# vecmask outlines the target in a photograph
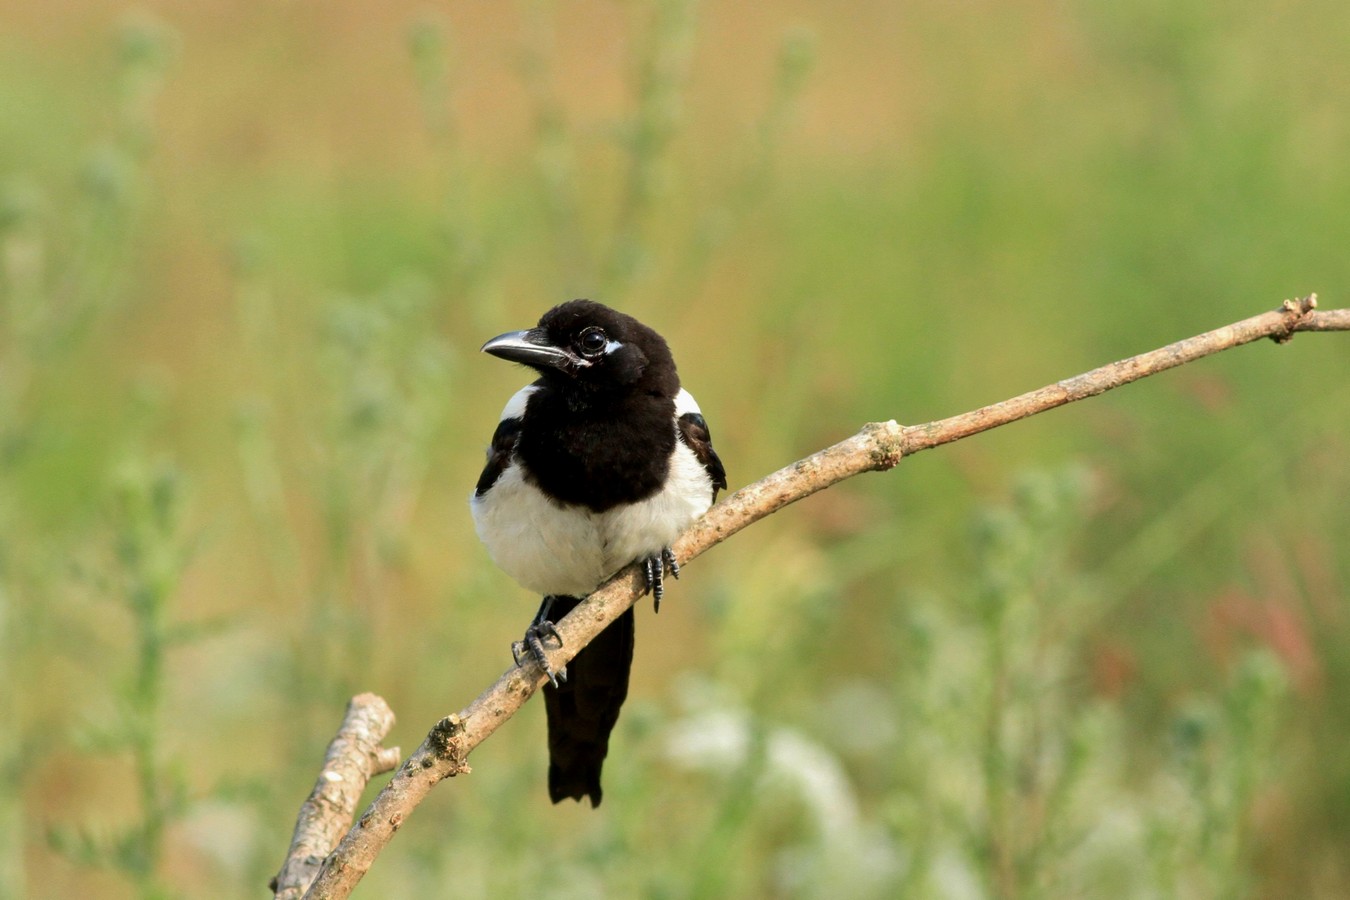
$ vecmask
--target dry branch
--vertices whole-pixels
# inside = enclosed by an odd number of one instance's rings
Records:
[[[269,886],[278,900],[289,900],[303,896],[324,861],[344,831],[350,828],[355,808],[370,778],[393,769],[399,764],[399,748],[383,748],[381,743],[392,727],[395,716],[385,700],[373,693],[363,693],[350,700],[343,722],[325,754],[325,761],[311,793],[301,807],[290,847],[282,867]]]
[[[1350,330],[1350,310],[1315,311],[1316,295],[1286,302],[1276,309],[958,416],[916,426],[902,426],[893,421],[866,425],[855,435],[735,492],[708,512],[672,547],[682,565],[741,529],[795,501],[863,472],[889,470],[907,456],[1097,394],[1182,364],[1265,337],[1284,343],[1298,331]],[[441,719],[325,861],[306,898],[346,898],[402,823],[438,781],[468,771],[467,755],[524,704],[546,680],[541,669],[533,663],[509,670],[460,713]],[[549,654],[557,670],[639,598],[644,584],[635,566],[618,573],[557,624],[563,646]],[[323,846],[321,840],[311,840],[304,847]]]

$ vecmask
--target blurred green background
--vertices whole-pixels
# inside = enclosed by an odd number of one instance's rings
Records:
[[[0,2],[0,897],[262,897],[348,695],[370,689],[390,699],[404,750],[497,677],[537,603],[495,570],[474,538],[465,503],[502,402],[529,376],[475,352],[486,337],[531,324],[550,304],[585,295],[628,310],[668,336],[737,488],[879,418],[918,424],[988,403],[1318,291],[1324,308],[1344,306],[1350,274],[1350,7],[1343,3],[808,2],[199,3]],[[692,564],[656,620],[642,604],[633,691],[614,740],[601,809],[547,803],[542,711],[532,704],[473,755],[474,774],[440,787],[407,824],[357,892],[365,897],[1338,897],[1350,895],[1350,502],[1350,336],[1330,334],[1238,349],[1073,407],[914,458],[791,507]]]

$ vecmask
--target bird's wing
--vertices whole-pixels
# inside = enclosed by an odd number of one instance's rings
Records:
[[[487,452],[487,461],[478,481],[475,491],[476,496],[481,497],[493,486],[504,471],[509,467],[522,425],[522,420],[529,397],[537,388],[532,384],[523,388],[511,397],[504,408]]]
[[[713,447],[709,429],[694,398],[686,390],[681,389],[676,399],[676,410],[678,433],[681,439],[693,452],[706,471],[712,484],[714,502],[718,490],[727,488],[725,468]]]
[[[487,460],[476,486],[475,494],[480,497],[487,493],[497,481],[503,472],[509,467],[521,426],[520,419],[509,419],[499,422],[487,452]]]

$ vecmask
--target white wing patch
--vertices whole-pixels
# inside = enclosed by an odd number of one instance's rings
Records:
[[[701,410],[693,396],[686,390],[681,388],[675,399],[675,417],[678,418],[688,413],[695,413],[701,415]]]
[[[508,419],[523,417],[529,397],[538,389],[536,385],[530,384],[517,391],[508,401],[502,412],[499,421],[504,421]]]

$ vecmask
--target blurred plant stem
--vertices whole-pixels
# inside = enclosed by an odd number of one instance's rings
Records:
[[[77,236],[71,258],[57,270],[40,315],[44,349],[79,338],[99,316],[121,299],[133,254],[129,251],[149,195],[148,165],[154,146],[156,101],[173,54],[176,34],[153,18],[127,17],[118,35],[118,68],[113,86],[116,93],[115,132],[91,151],[81,176],[87,202],[76,211],[75,231]]]
[[[808,84],[816,60],[816,39],[813,32],[803,27],[787,29],[780,46],[768,102],[759,120],[748,137],[748,146],[739,154],[743,159],[736,180],[721,194],[721,202],[704,212],[684,252],[684,258],[676,268],[679,283],[673,290],[677,296],[695,296],[702,288],[716,253],[743,224],[745,219],[769,197],[779,178],[779,158],[790,128],[794,124],[801,97]]]
[[[79,202],[64,216],[56,217],[46,189],[24,176],[12,176],[0,188],[0,430],[0,450],[7,454],[20,449],[19,434],[26,415],[25,398],[40,370],[73,350],[95,320],[107,312],[121,295],[121,282],[127,275],[138,214],[149,192],[148,163],[153,145],[154,106],[171,52],[173,34],[154,21],[129,19],[118,36],[118,65],[113,79],[115,131],[89,152],[81,178]],[[77,235],[71,243],[64,243],[63,228]]]
[[[727,776],[728,789],[724,794],[701,841],[697,858],[707,861],[693,872],[687,896],[697,900],[735,896],[746,884],[739,875],[735,861],[740,849],[740,840],[756,810],[756,797],[763,788],[762,781],[766,768],[767,735],[764,723],[747,719],[743,733],[746,745],[742,757]]]
[[[694,39],[696,0],[655,0],[640,9],[650,10],[651,19],[636,64],[635,109],[621,129],[621,143],[627,155],[628,170],[612,230],[612,240],[601,280],[601,296],[611,303],[623,304],[636,274],[647,264],[650,251],[647,244],[651,218],[666,175],[662,169],[681,120],[683,92]]]
[[[37,748],[53,738],[37,731],[18,698],[30,685],[36,649],[30,640],[61,615],[56,605],[29,595],[46,592],[29,584],[23,566],[53,534],[35,534],[33,511],[23,508],[23,481],[45,453],[43,389],[62,375],[64,365],[123,295],[123,283],[130,273],[140,213],[150,192],[149,163],[154,142],[156,102],[172,52],[174,34],[152,19],[128,18],[117,35],[115,68],[111,81],[112,132],[88,151],[74,203],[58,207],[50,189],[25,174],[9,175],[0,187],[0,536],[0,716],[8,725],[0,736],[0,897],[25,895],[28,818],[22,787]],[[161,583],[144,582],[125,595],[139,626],[137,676],[124,689],[126,737],[140,789],[142,823],[105,855],[77,852],[85,861],[119,866],[150,896],[158,896],[154,873],[170,803],[163,792],[170,786],[154,760],[162,670]],[[121,549],[132,554],[151,548],[134,543]],[[154,543],[159,536],[140,534]]]
[[[52,846],[79,865],[111,868],[124,876],[144,899],[172,896],[161,876],[167,829],[188,810],[187,787],[178,763],[169,757],[163,715],[169,680],[166,672],[168,651],[201,633],[171,623],[171,602],[192,549],[181,533],[182,479],[173,467],[147,463],[142,452],[129,455],[115,473],[107,524],[112,534],[111,558],[105,571],[89,572],[95,589],[109,592],[127,613],[132,623],[133,655],[130,673],[115,683],[112,718],[82,735],[85,751],[102,756],[128,755],[138,801],[138,819],[109,835],[62,824],[48,832]]]
[[[1217,697],[1195,696],[1182,705],[1172,724],[1169,771],[1191,803],[1186,816],[1155,815],[1150,824],[1155,866],[1160,887],[1175,896],[1204,896],[1236,900],[1253,895],[1253,817],[1260,789],[1280,774],[1272,764],[1274,744],[1289,686],[1287,676],[1278,659],[1269,650],[1257,649],[1246,652],[1230,672],[1221,693]]]
[[[0,738],[0,900],[25,897],[27,882],[23,857],[26,842],[25,811],[22,794],[24,759],[24,717],[17,701],[18,674],[13,668],[20,644],[15,632],[18,622],[10,583],[12,576],[8,559],[9,547],[0,542],[0,687],[0,720],[8,724]],[[8,535],[11,522],[0,505],[0,530]]]
[[[467,316],[474,328],[487,329],[489,321],[484,301],[490,260],[482,237],[473,219],[475,185],[459,139],[459,130],[452,104],[455,84],[454,37],[447,22],[440,14],[426,13],[413,21],[407,30],[407,45],[428,139],[438,159],[437,179],[441,197],[440,242],[443,247],[443,270],[437,273],[439,286],[445,294],[456,298],[455,310]]]
[[[556,4],[551,0],[528,0],[526,7],[526,25],[519,65],[520,77],[531,99],[534,144],[532,156],[551,244],[563,283],[581,288],[597,282],[591,251],[586,242],[582,201],[576,166],[577,148],[551,68],[551,61],[556,55],[552,14]]]
[[[1066,793],[1075,770],[1062,764],[1065,748],[1046,741],[1062,742],[1074,727],[1059,685],[1069,677],[1073,650],[1080,645],[1088,623],[1082,593],[1074,589],[1067,563],[1068,539],[1087,485],[1083,474],[1075,470],[1056,477],[1028,474],[1019,481],[1011,508],[989,510],[980,516],[975,533],[975,612],[982,631],[985,674],[982,767],[987,820],[979,856],[985,860],[985,879],[990,895],[1001,898],[1024,897],[1046,883],[1049,870],[1042,864],[1051,838],[1050,797]]]

